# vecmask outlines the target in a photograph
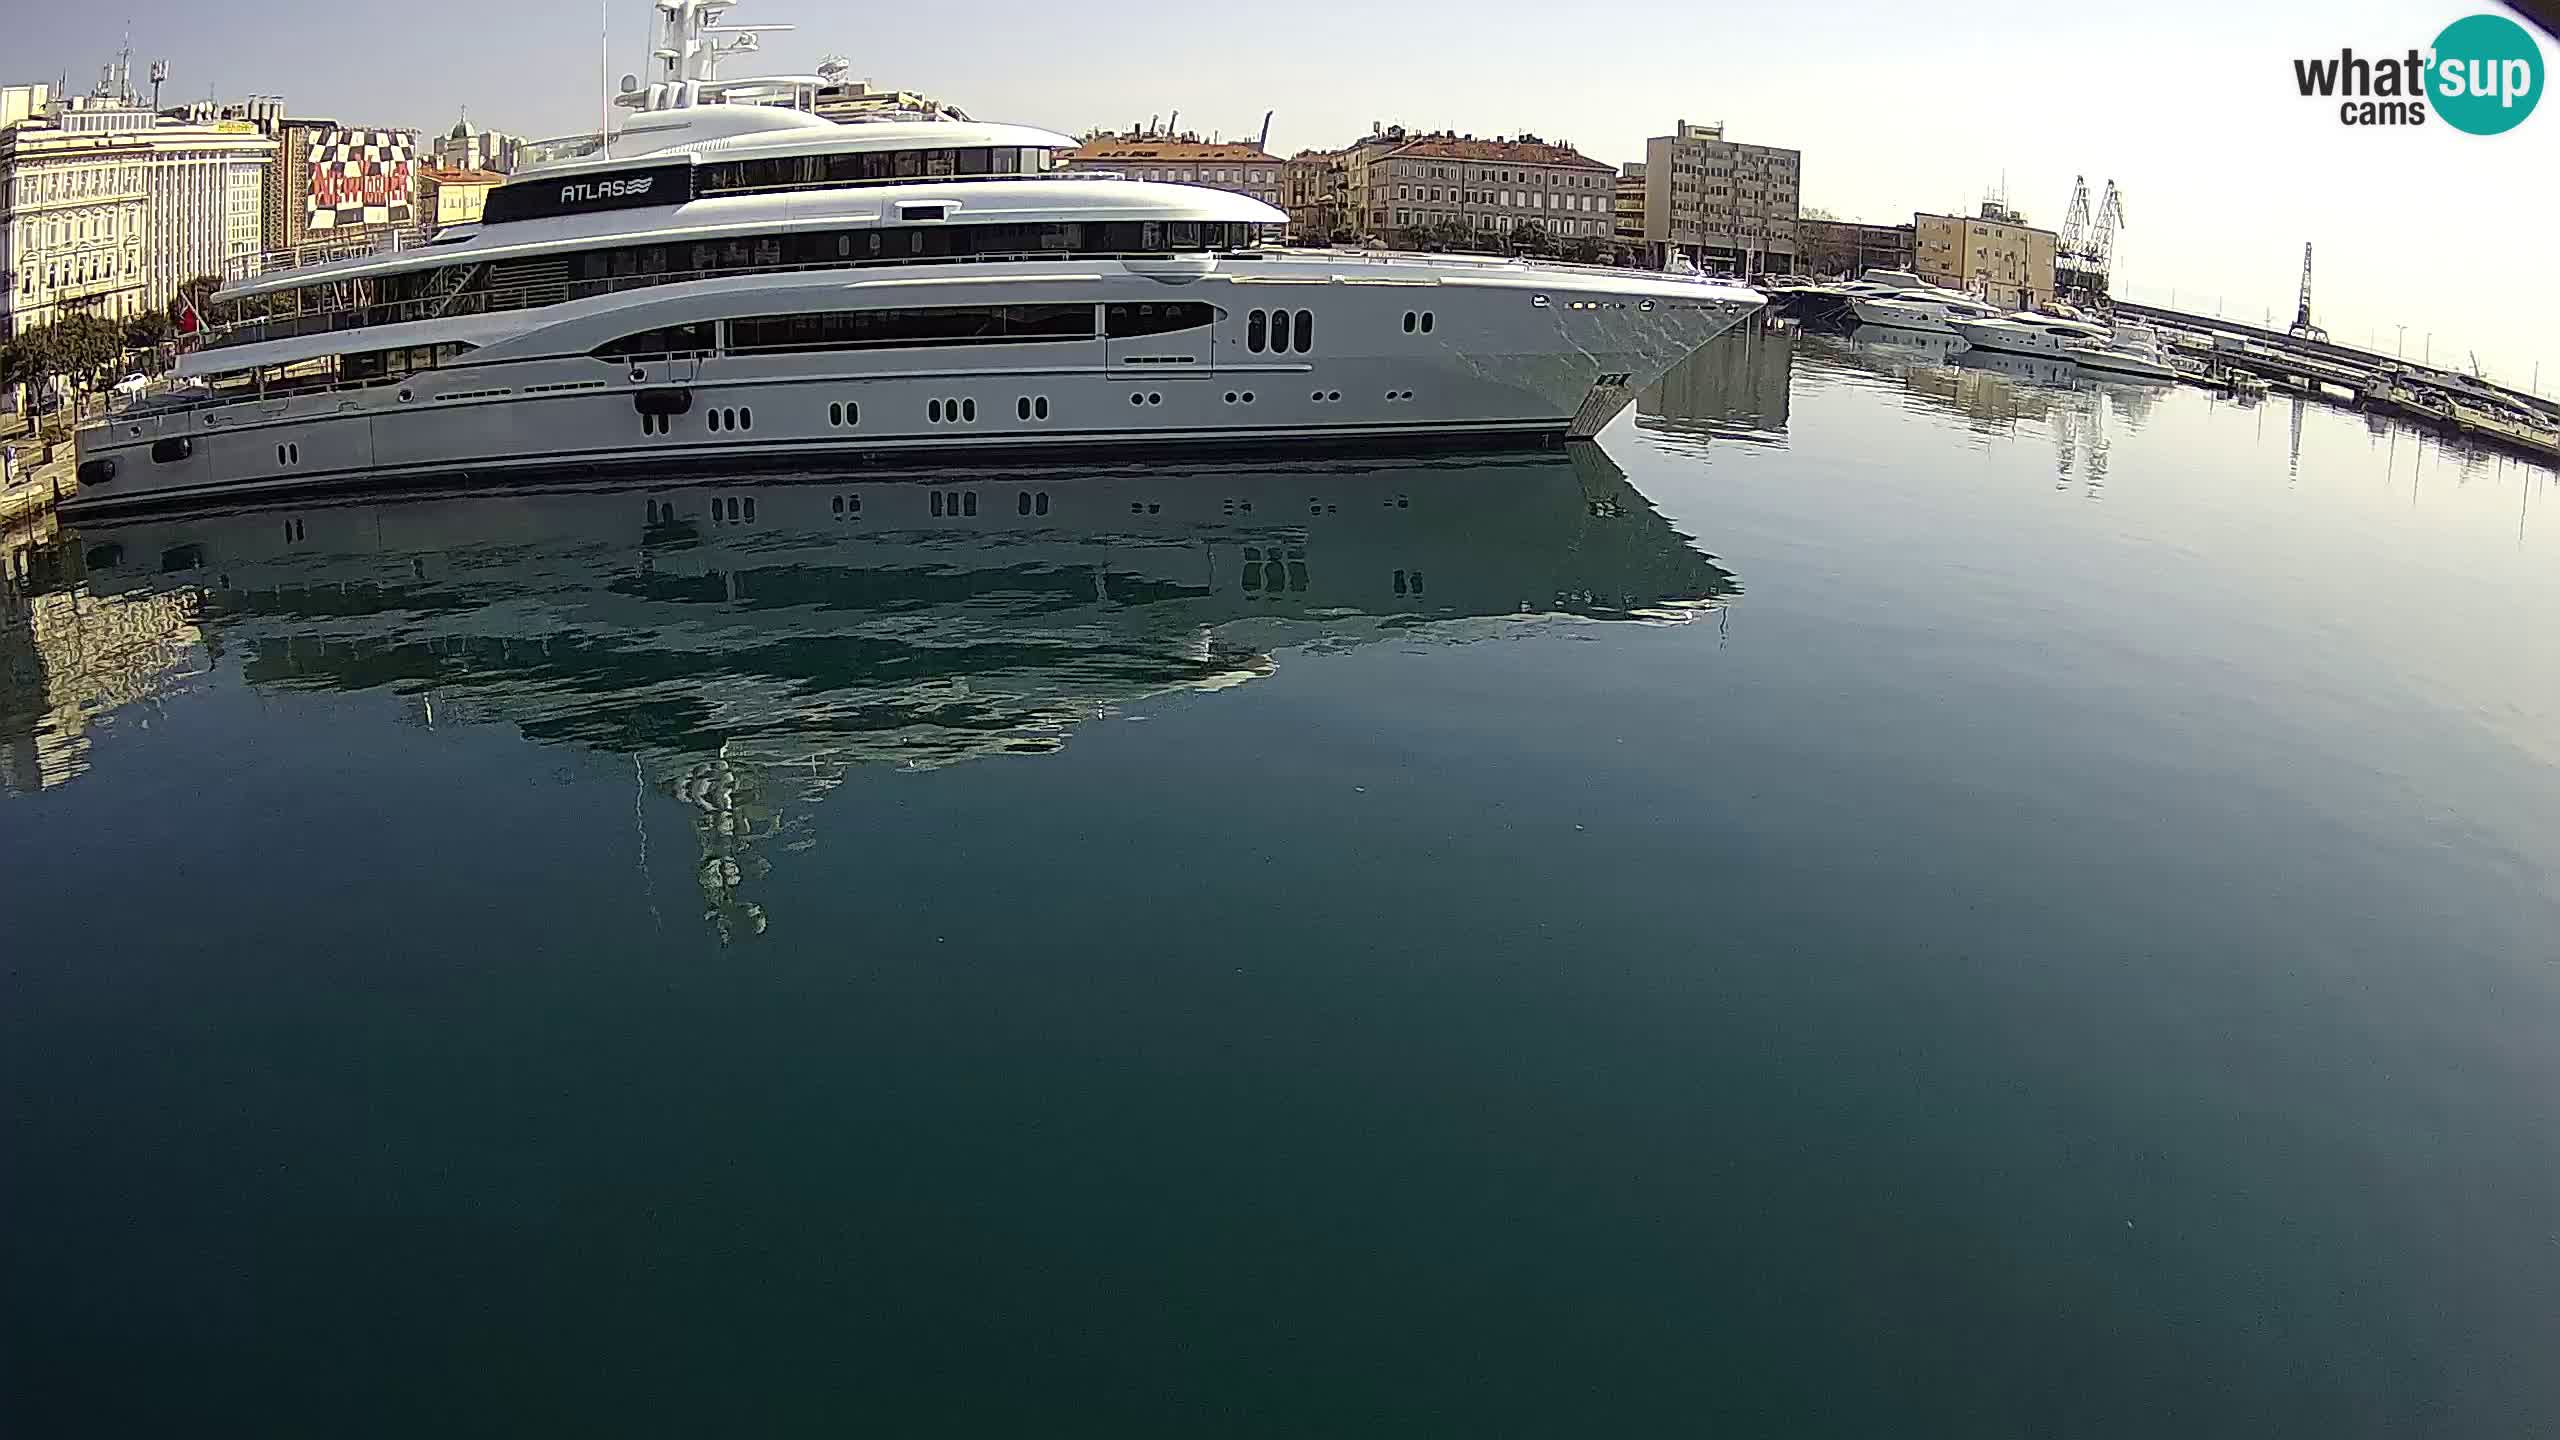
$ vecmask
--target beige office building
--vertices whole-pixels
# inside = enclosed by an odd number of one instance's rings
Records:
[[[1928,283],[1982,294],[1991,304],[2016,309],[2030,308],[2055,297],[2055,256],[2058,238],[2055,232],[2026,225],[2020,215],[1994,202],[1985,202],[1978,217],[1916,213],[1914,269]]]
[[[1798,150],[1726,141],[1721,125],[1702,125],[1680,120],[1671,135],[1649,138],[1644,165],[1645,197],[1642,237],[1652,263],[1662,265],[1679,256],[1711,271],[1743,275],[1796,270],[1800,251],[1796,232],[1801,180]]]
[[[1614,182],[1613,206],[1615,238],[1620,248],[1639,253],[1643,251],[1646,184],[1646,164],[1642,162],[1627,162]]]

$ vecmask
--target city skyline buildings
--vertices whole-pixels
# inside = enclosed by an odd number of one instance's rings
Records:
[[[965,28],[920,12],[884,12],[850,33],[799,0],[759,0],[741,14],[800,28],[768,39],[760,70],[809,71],[822,53],[860,43],[851,71],[949,96],[973,113],[1077,133],[1147,111],[1182,112],[1184,129],[1248,138],[1272,109],[1271,152],[1345,146],[1380,118],[1480,134],[1571,134],[1582,151],[1614,165],[1643,158],[1644,142],[1684,115],[1804,155],[1802,206],[1845,219],[1897,223],[1920,211],[1969,214],[1994,193],[2036,225],[2058,228],[2074,175],[2111,176],[2124,185],[2130,222],[2118,243],[2117,295],[2281,327],[2290,317],[2303,240],[2320,246],[2314,317],[2338,339],[2460,365],[2474,349],[2493,377],[2527,386],[2560,324],[2560,297],[2515,280],[2560,207],[2538,176],[2560,169],[2560,117],[2539,114],[2504,136],[2469,136],[2444,125],[2357,130],[2293,91],[2288,57],[2340,47],[2396,54],[2468,10],[2357,0],[2246,13],[2180,0],[2134,15],[2069,14],[2021,33],[1950,34],[1927,16],[1870,0],[1768,15],[1733,7],[1652,7],[1589,34],[1589,50],[1553,44],[1554,12],[1507,0],[1462,6],[1431,0],[1381,13],[1333,0],[1299,6],[1299,23],[1359,37],[1358,45],[1254,50],[1250,66],[1235,63],[1242,19],[1126,43],[1051,11],[1000,0]],[[474,47],[469,66],[350,66],[343,56],[398,51],[401,23],[290,0],[220,14],[146,0],[130,8],[137,52],[181,56],[170,97],[202,94],[204,72],[225,91],[284,92],[295,109],[440,133],[460,107],[528,137],[594,129],[600,104],[595,14],[530,12],[467,0],[442,13],[446,34],[507,34],[506,47]],[[88,75],[122,43],[123,20],[55,9],[20,26],[22,79]],[[639,69],[642,16],[610,12],[613,71]],[[1214,63],[1223,80],[1212,90],[1189,78]],[[2558,354],[2542,381],[2560,389]]]

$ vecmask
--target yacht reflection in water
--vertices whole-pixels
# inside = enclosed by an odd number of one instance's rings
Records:
[[[806,843],[810,805],[860,764],[931,767],[982,756],[1054,752],[1076,726],[1145,696],[1228,687],[1271,674],[1284,650],[1481,629],[1484,616],[1684,619],[1737,592],[1733,577],[1666,523],[1597,446],[1557,454],[1382,464],[1376,461],[1116,471],[1021,469],[958,480],[816,477],[308,506],[86,527],[71,541],[91,595],[188,594],[207,647],[265,688],[398,693],[417,724],[504,722],[534,740],[629,756],[642,783],[691,809],[706,913],[723,938],[762,931],[767,919],[749,896],[773,846]]]

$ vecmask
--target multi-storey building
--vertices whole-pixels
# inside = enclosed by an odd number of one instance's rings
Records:
[[[479,223],[490,191],[505,183],[507,176],[493,172],[450,169],[439,166],[425,166],[420,169],[416,181],[419,227],[427,236],[450,226]]]
[[[433,165],[446,170],[512,174],[525,141],[521,137],[493,130],[471,131],[466,117],[458,119],[450,131],[436,139],[432,153]]]
[[[1914,269],[1928,283],[1980,293],[1992,304],[2025,310],[2055,297],[2056,232],[2027,225],[2021,215],[1996,201],[1985,201],[1977,217],[1916,213]]]
[[[277,152],[264,188],[263,245],[276,264],[301,264],[337,255],[369,253],[419,229],[415,203],[416,136],[414,131],[347,128],[331,118],[286,118],[277,125]]]
[[[1320,245],[1356,235],[1358,228],[1347,198],[1347,160],[1350,150],[1303,150],[1283,163],[1281,208],[1289,215],[1291,235],[1302,244]]]
[[[1644,162],[1628,162],[1622,168],[1613,186],[1614,239],[1621,250],[1640,253],[1644,250],[1644,216],[1646,183]]]
[[[1912,224],[1886,225],[1844,220],[1800,218],[1798,223],[1799,257],[1808,274],[1855,276],[1868,269],[1912,270],[1915,256],[1915,228]]]
[[[41,118],[29,114],[0,132],[0,332],[15,334],[77,311],[122,319],[165,304],[192,276],[221,273],[227,263],[261,248],[261,184],[276,145],[247,122],[186,123],[119,100],[80,96],[50,103]]]
[[[1643,238],[1654,264],[1682,258],[1711,270],[1743,274],[1789,271],[1797,268],[1800,153],[1794,150],[1725,140],[1722,125],[1694,125],[1683,119],[1672,134],[1647,140]]]
[[[1078,146],[1057,156],[1057,163],[1068,170],[1120,172],[1133,179],[1193,184],[1244,195],[1279,208],[1283,202],[1282,161],[1253,142],[1204,141],[1196,135],[1175,136],[1095,133],[1081,137]]]
[[[1363,234],[1375,237],[1419,234],[1455,226],[1487,237],[1509,237],[1533,225],[1559,243],[1608,245],[1614,235],[1614,167],[1575,151],[1569,142],[1548,142],[1534,135],[1487,139],[1445,132],[1417,135],[1383,127],[1353,146],[1345,158],[1347,204]]]

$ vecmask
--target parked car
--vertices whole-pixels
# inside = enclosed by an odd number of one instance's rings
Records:
[[[144,374],[137,372],[126,375],[113,385],[113,393],[120,398],[130,398],[140,395],[148,385],[148,379]]]

